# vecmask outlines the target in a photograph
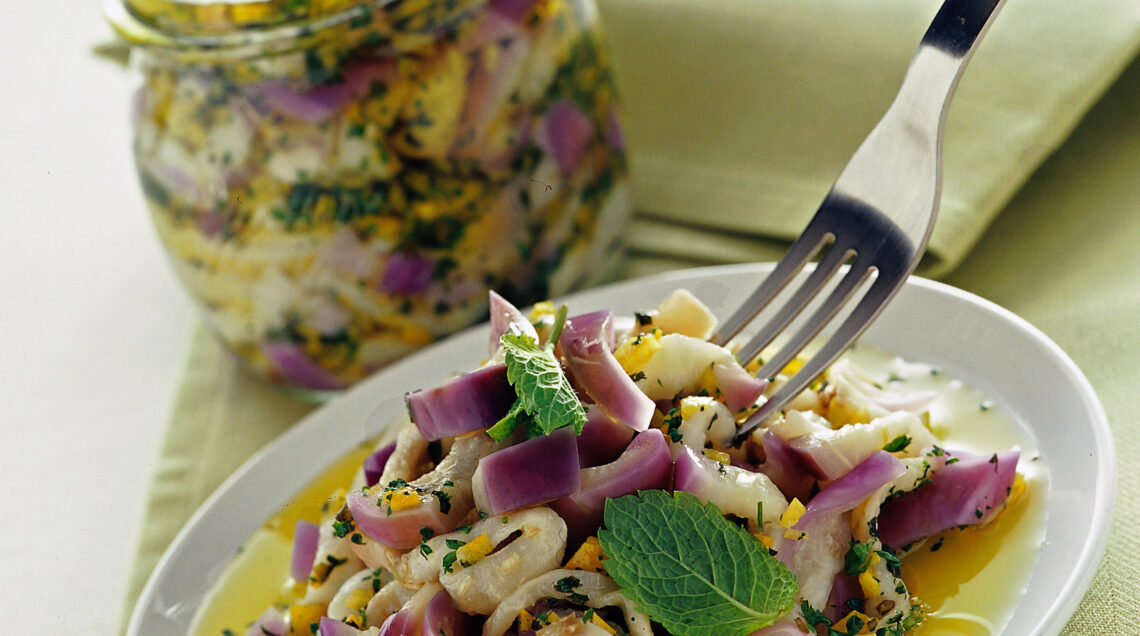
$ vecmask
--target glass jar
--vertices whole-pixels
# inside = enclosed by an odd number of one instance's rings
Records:
[[[604,280],[616,267],[622,233],[630,212],[626,159],[616,112],[614,82],[592,0],[280,0],[203,3],[199,0],[111,0],[108,19],[131,46],[144,80],[136,101],[134,149],[141,186],[157,229],[179,276],[198,302],[211,329],[252,371],[284,386],[317,393],[342,389],[396,358],[485,317],[489,288],[524,304]]]

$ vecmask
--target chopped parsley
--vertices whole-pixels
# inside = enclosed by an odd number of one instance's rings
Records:
[[[888,452],[895,452],[904,450],[912,442],[911,438],[905,435],[900,435],[893,439],[884,446],[883,449]]]

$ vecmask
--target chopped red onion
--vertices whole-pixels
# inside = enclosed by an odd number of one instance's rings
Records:
[[[227,209],[223,210],[199,211],[195,217],[195,224],[203,235],[210,238],[218,236],[231,220],[233,216],[232,210]]]
[[[290,572],[294,580],[300,582],[307,582],[309,578],[318,547],[319,535],[319,526],[311,522],[303,520],[298,520],[294,530],[292,558]]]
[[[787,443],[799,457],[804,466],[822,481],[831,481],[850,471],[859,463],[883,447],[883,439],[891,440],[901,434],[905,434],[913,439],[911,449],[918,449],[933,443],[934,439],[915,414],[907,412],[896,412],[874,419],[870,423],[846,425],[837,429],[822,428],[788,439]]]
[[[669,486],[673,465],[669,446],[660,430],[649,429],[637,434],[619,458],[610,463],[581,470],[581,487],[575,492],[557,499],[550,505],[566,521],[572,540],[580,540],[594,533],[601,523],[605,500],[647,489],[664,489]]]
[[[507,17],[516,22],[520,22],[527,14],[531,9],[537,0],[489,0],[487,7],[488,10]]]
[[[848,605],[848,601],[855,599],[861,607],[864,597],[861,587],[856,576],[841,572],[835,576],[832,584],[831,591],[824,613],[835,622],[839,621],[850,612],[853,608]]]
[[[436,598],[441,589],[438,583],[428,583],[422,587],[409,599],[404,603],[400,610],[389,616],[380,627],[377,636],[425,636],[429,634],[425,618],[427,608]],[[466,636],[462,631],[457,634],[447,634],[447,636]],[[441,636],[440,632],[430,632],[430,636]]]
[[[381,624],[378,636],[420,636],[419,632],[417,622],[409,609],[402,609],[391,615]]]
[[[1016,450],[985,456],[971,456],[955,455],[958,461],[949,461],[934,474],[929,483],[884,503],[880,510],[878,526],[879,536],[883,543],[897,549],[903,549],[918,540],[949,528],[985,523],[999,511],[1007,498],[1016,474],[1016,468],[1020,453]]]
[[[379,290],[385,293],[395,295],[409,295],[422,293],[428,288],[435,274],[435,262],[431,259],[415,252],[396,252],[390,256],[384,269],[379,285]]]
[[[831,517],[854,508],[880,488],[906,472],[906,466],[897,458],[887,451],[879,450],[869,456],[845,474],[827,485],[808,502],[805,512],[794,527],[802,529],[812,524],[814,520],[825,517]]]
[[[283,82],[277,81],[265,81],[253,87],[256,92],[253,101],[263,103],[275,112],[310,123],[316,124],[326,120],[344,108],[351,101],[352,96],[344,85],[340,84],[323,86],[307,91],[296,91]]]
[[[354,100],[367,93],[373,81],[388,78],[392,75],[394,65],[382,63],[350,65],[344,69],[343,82],[318,86],[302,91],[295,90],[285,83],[278,81],[265,81],[251,87],[250,100],[255,103],[262,103],[273,111],[314,124],[323,122],[342,110]]]
[[[472,488],[477,508],[493,515],[548,501],[576,491],[580,485],[579,462],[575,432],[572,428],[563,427],[547,435],[539,436],[489,454],[481,458],[472,480]]]
[[[625,150],[625,145],[624,136],[622,130],[619,114],[616,107],[611,107],[609,112],[608,123],[605,137],[607,145],[616,150]]]
[[[601,310],[568,318],[564,332],[571,331],[582,337],[587,337],[591,339],[599,339],[611,352],[616,345],[615,338],[613,311],[607,310]]]
[[[435,532],[447,531],[458,525],[451,523],[448,515],[441,510],[440,503],[429,494],[422,494],[420,504],[394,512],[380,500],[384,489],[377,489],[373,492],[355,490],[346,494],[346,503],[357,527],[370,538],[386,546],[401,549],[409,549],[418,545],[421,540],[420,528],[430,528]]]
[[[738,412],[749,407],[753,406],[768,386],[768,380],[756,378],[739,364],[716,363],[713,367],[713,371],[717,386],[725,400],[725,404],[734,412]]]
[[[476,27],[456,43],[457,48],[467,55],[489,46],[496,46],[507,48],[517,38],[524,35],[525,31],[518,21],[510,16],[498,11],[489,10],[483,13]],[[477,73],[487,74],[487,64],[475,64],[468,79],[468,96],[470,101],[471,83]],[[497,63],[490,70],[499,70]]]
[[[533,325],[522,313],[519,309],[492,289],[489,293],[490,351],[491,356],[499,349],[501,336],[505,333],[516,331],[521,334],[531,336],[537,343],[539,338],[536,330]]]
[[[425,606],[422,627],[422,636],[464,636],[471,632],[470,626],[471,618],[468,614],[458,610],[450,594],[445,590],[439,590]]]
[[[281,342],[266,342],[261,345],[262,351],[289,383],[302,387],[317,390],[325,390],[329,391],[342,389],[346,386],[344,382],[321,367],[311,359],[293,343]]]
[[[250,628],[247,632],[245,636],[286,636],[289,631],[285,620],[281,613],[271,606],[266,610]]]
[[[579,464],[581,468],[597,466],[611,462],[618,458],[635,434],[634,430],[609,418],[601,408],[596,405],[588,405],[587,410],[587,420],[577,441]]]
[[[590,120],[572,101],[564,99],[554,102],[546,113],[544,131],[549,150],[564,176],[574,173],[581,161],[593,133],[593,126]]]
[[[576,383],[610,418],[627,426],[636,431],[644,431],[649,427],[655,408],[653,401],[645,395],[625,372],[612,353],[613,339],[612,312],[596,312],[568,320],[560,338],[560,342],[565,362]]]
[[[366,482],[366,486],[373,486],[378,482],[388,461],[395,449],[397,443],[393,442],[375,451],[365,458],[362,466]]]
[[[412,420],[426,440],[437,440],[489,427],[505,416],[516,399],[516,394],[508,382],[505,365],[499,364],[481,368],[473,372],[453,379],[433,389],[416,391],[408,394],[406,400]]]
[[[798,456],[783,439],[770,431],[766,431],[761,438],[761,444],[767,460],[756,469],[767,475],[786,497],[795,498],[806,501],[810,498],[815,479],[801,462]]]

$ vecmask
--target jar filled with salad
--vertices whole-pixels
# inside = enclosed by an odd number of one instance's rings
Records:
[[[134,149],[142,191],[177,274],[201,307],[209,328],[254,372],[284,386],[319,396],[345,387],[400,356],[486,317],[489,288],[523,304],[600,281],[616,269],[622,231],[630,213],[625,150],[618,121],[613,73],[591,0],[108,0],[107,17],[132,49],[144,79],[133,109]]]

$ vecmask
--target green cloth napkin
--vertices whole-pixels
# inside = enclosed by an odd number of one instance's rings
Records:
[[[754,260],[747,238],[791,239],[798,235],[851,155],[891,103],[919,40],[940,4],[940,0],[721,0],[715,3],[680,0],[603,0],[600,5],[608,29],[628,121],[626,130],[635,173],[634,199],[640,213],[629,241],[634,254],[673,259],[684,253],[687,265]],[[940,212],[920,274],[940,276],[959,263],[1009,198],[1068,134],[1084,112],[1132,58],[1140,41],[1140,3],[1123,0],[1009,0],[965,71],[946,123],[944,187]]]
[[[944,280],[988,298],[1027,318],[1058,342],[1088,375],[1107,409],[1119,451],[1121,493],[1140,487],[1140,432],[1132,421],[1140,409],[1140,322],[1140,214],[1140,62],[1133,62],[1061,149],[1024,183],[1131,58],[1140,39],[1140,2],[1010,0],[966,74],[949,121],[944,201],[925,274],[952,273]],[[797,234],[854,148],[889,102],[916,42],[937,7],[934,0],[792,1],[602,0],[626,102],[638,214],[629,233],[631,247],[624,278],[695,265],[778,259],[786,238]],[[202,501],[250,455],[313,408],[244,374],[201,328],[193,336],[182,386],[173,408],[150,494],[123,615],[124,627],[143,584],[168,543]],[[1106,559],[1065,634],[1119,633],[1140,624],[1140,542],[1132,530],[1140,521],[1140,511],[1133,498],[1120,498]]]

